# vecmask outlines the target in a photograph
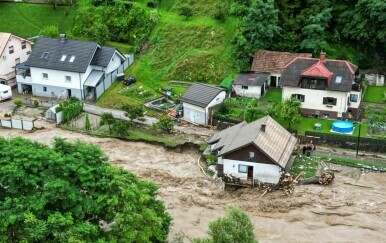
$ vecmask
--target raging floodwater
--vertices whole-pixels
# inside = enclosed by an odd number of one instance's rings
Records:
[[[247,188],[234,191],[224,191],[220,183],[204,176],[200,171],[197,165],[198,154],[193,152],[179,153],[157,146],[143,143],[127,142],[114,139],[97,138],[58,129],[45,123],[45,129],[31,133],[15,130],[0,129],[0,136],[9,137],[20,136],[44,143],[50,144],[54,136],[66,137],[69,141],[78,139],[99,145],[113,163],[137,174],[140,178],[152,180],[160,186],[159,196],[165,203],[167,209],[174,219],[170,234],[171,239],[175,233],[182,233],[187,243],[193,238],[205,236],[209,222],[223,215],[228,204],[234,204],[244,208],[248,213],[254,225],[254,231],[260,242],[386,242],[386,174],[376,173],[364,173],[343,167],[337,169],[342,171],[336,174],[335,182],[330,186],[307,185],[295,187],[295,193],[286,197],[281,191],[261,196],[261,192],[257,188],[251,189]]]

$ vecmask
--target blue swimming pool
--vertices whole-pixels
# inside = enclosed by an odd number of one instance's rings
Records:
[[[354,124],[351,122],[347,121],[337,120],[332,123],[332,128],[331,126],[332,131],[342,133],[351,133],[354,129]]]

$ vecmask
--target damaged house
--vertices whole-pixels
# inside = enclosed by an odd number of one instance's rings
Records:
[[[282,173],[290,171],[294,158],[292,154],[297,143],[297,139],[283,127],[272,118],[269,115],[251,123],[243,122],[224,130],[214,135],[209,142],[211,152],[217,155],[217,169],[220,176],[225,175],[229,175],[234,178],[237,178],[240,182],[254,185],[260,183],[277,184]]]

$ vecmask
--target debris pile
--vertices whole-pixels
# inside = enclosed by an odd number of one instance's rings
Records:
[[[320,176],[318,176],[311,178],[302,180],[298,183],[301,185],[311,184],[315,184],[328,185],[332,183],[335,177],[334,173],[331,171],[325,171],[327,172],[323,172]]]
[[[236,184],[240,183],[240,178],[238,178],[229,174],[224,174],[224,175],[223,179],[225,183],[232,183]]]

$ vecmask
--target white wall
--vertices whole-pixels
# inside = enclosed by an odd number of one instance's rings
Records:
[[[116,51],[109,63],[106,69],[105,68],[105,73],[107,73],[107,74],[113,71],[118,68],[121,64],[121,58],[117,53]]]
[[[226,97],[226,91],[221,91],[207,106],[205,109],[205,110],[208,115],[209,111],[209,108],[217,105],[222,103]]]
[[[287,86],[282,88],[282,99],[284,100],[290,98],[294,94],[300,94],[305,95],[305,101],[301,103],[301,108],[305,109],[309,109],[313,110],[338,112],[339,113],[346,112],[348,107],[347,102],[348,92],[331,91],[327,90],[304,89],[296,87],[289,87]],[[331,107],[327,107],[327,105],[323,103],[323,97],[332,97],[337,99],[337,103]]]
[[[247,86],[247,85],[233,85],[233,88],[237,95],[240,96],[254,98],[260,98],[261,96],[261,86],[248,86],[248,88],[249,89],[242,89],[242,86]]]
[[[224,159],[222,160],[223,166],[223,173],[231,175],[246,181],[248,173],[241,173],[237,170],[239,170],[239,165],[253,166],[253,179],[256,179],[261,182],[266,183],[274,183],[274,184],[278,183],[282,172],[282,170],[279,166],[271,164],[267,164],[234,160]]]
[[[82,85],[80,85],[80,77],[79,73],[62,71],[32,67],[30,68],[31,72],[31,75],[33,84],[37,84],[44,85],[60,87],[67,89],[83,89]],[[71,76],[71,82],[69,82],[65,81],[65,76]],[[44,79],[42,74],[45,73],[49,74],[48,75],[48,79]]]
[[[206,114],[207,114],[205,109],[188,103],[183,102],[182,104],[183,106],[184,111],[183,118],[187,121],[194,123],[205,125],[207,125]]]
[[[350,95],[351,94],[355,94],[359,97],[358,98],[357,102],[354,102],[350,101],[349,109],[350,108],[359,108],[361,101],[362,97],[360,96],[362,95],[360,91],[352,91],[347,95],[347,99],[349,99]]]
[[[12,67],[16,65],[15,59],[20,58],[20,63],[25,62],[28,58],[29,54],[26,53],[31,51],[31,46],[30,42],[26,41],[26,48],[22,50],[21,42],[25,40],[23,40],[19,38],[12,35],[11,36],[9,40],[9,41],[6,45],[2,55],[0,58],[0,78],[6,79],[5,75],[11,73],[10,77],[12,78],[16,75],[14,75],[14,70]],[[9,47],[13,45],[14,53],[10,54],[9,53]],[[5,56],[5,59],[2,57]]]

